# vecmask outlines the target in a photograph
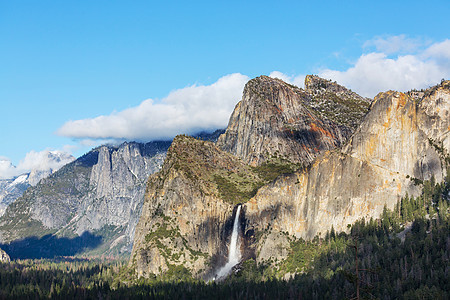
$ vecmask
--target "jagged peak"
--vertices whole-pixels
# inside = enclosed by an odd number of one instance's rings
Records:
[[[309,102],[307,98],[313,98],[318,95],[322,95],[328,93],[335,94],[335,95],[349,99],[356,99],[367,103],[371,103],[372,99],[360,96],[360,95],[330,79],[325,79],[315,75],[307,75],[305,78],[305,88],[303,89],[277,78],[273,78],[265,75],[261,75],[248,81],[244,89],[244,94],[248,93],[255,94],[263,98],[270,100],[275,96],[274,93],[281,90],[288,91],[291,93],[300,95],[304,99]]]
[[[342,89],[348,90],[347,88],[329,79],[322,78],[316,75],[310,74],[312,75],[306,75],[304,83],[305,85],[305,89],[327,89],[332,87]],[[272,85],[278,84],[288,86],[295,89],[302,89],[290,83],[286,82],[281,79],[275,77],[271,77],[266,75],[262,75],[249,80],[247,84],[251,85],[264,84],[274,84]]]
[[[319,75],[310,74],[312,75],[307,75],[306,74],[304,83],[305,87],[305,90],[327,90],[335,92],[338,92],[344,90],[351,90],[341,85],[336,82],[337,81],[332,81],[331,79],[327,79],[317,76]]]
[[[278,78],[272,77],[266,75],[262,75],[257,77],[256,77],[248,81],[250,82],[247,83],[258,83],[265,82],[274,83],[287,84],[286,82]]]
[[[217,143],[220,148],[237,156],[253,166],[259,165],[276,153],[288,156],[295,162],[308,163],[323,149],[330,149],[340,145],[359,124],[366,113],[372,100],[364,98],[345,88],[317,76],[309,75],[308,80],[310,89],[315,83],[328,82],[323,88],[303,90],[280,79],[261,75],[251,80],[246,84],[241,102],[238,103],[231,117],[226,131],[219,139]],[[320,127],[319,134],[316,129],[318,123]]]
[[[346,87],[339,84],[337,82],[330,79],[325,79],[320,77],[316,75],[307,75],[305,78],[305,90],[309,93],[313,95],[317,94],[321,94],[325,92],[333,93],[340,96],[344,96],[347,98],[354,98],[368,103],[372,102],[372,99],[363,97],[356,93]]]
[[[425,90],[424,93],[424,97],[429,97],[439,91],[446,90],[447,92],[450,91],[450,80],[446,80],[442,79],[440,83]]]
[[[248,81],[244,88],[244,94],[251,93],[259,95],[265,98],[272,98],[274,91],[282,90],[289,90],[293,92],[300,93],[304,93],[304,90],[296,86],[286,82],[278,78],[274,78],[264,75],[259,76]]]
[[[305,77],[304,86],[305,84],[305,89],[326,89],[331,86],[341,87],[342,88],[344,86],[341,86],[335,82],[334,81],[333,83],[331,79],[325,79],[313,74],[311,75],[306,75]]]

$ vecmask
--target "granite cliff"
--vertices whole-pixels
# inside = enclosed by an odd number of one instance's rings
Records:
[[[382,212],[384,206],[392,210],[400,197],[406,194],[418,195],[421,190],[421,182],[433,178],[440,183],[446,174],[450,159],[449,155],[450,143],[450,81],[444,81],[439,85],[420,93],[402,93],[391,91],[378,94],[368,114],[355,133],[344,147],[324,153],[307,170],[280,177],[275,181],[259,190],[255,197],[245,204],[247,230],[265,233],[256,244],[259,261],[268,259],[272,256],[282,256],[282,251],[274,251],[288,246],[287,241],[283,240],[277,245],[273,243],[274,236],[282,236],[284,231],[293,236],[310,239],[318,234],[323,236],[332,225],[336,231],[346,231],[348,225],[361,218],[377,218]]]
[[[358,126],[369,107],[370,100],[362,97],[335,83],[309,74],[305,80],[305,90],[299,88],[274,78],[263,76],[250,80],[245,86],[242,99],[236,106],[232,114],[226,132],[219,139],[217,144],[221,149],[237,156],[254,167],[270,161],[275,157],[281,157],[292,162],[307,165],[322,152],[342,146]]]
[[[197,276],[205,276],[212,271],[212,266],[224,264],[224,258],[228,250],[226,245],[231,231],[233,210],[236,203],[247,201],[264,182],[263,178],[251,167],[232,155],[221,150],[211,142],[199,140],[185,136],[177,136],[172,143],[161,171],[151,176],[148,182],[142,214],[137,227],[130,263],[136,270],[139,276],[168,273],[185,269]]]
[[[332,82],[313,76],[306,77],[304,90],[289,85],[279,80],[262,76],[252,80],[246,85],[242,101],[236,106],[226,131],[218,140],[217,147],[210,143],[186,137],[176,137],[161,171],[151,176],[148,183],[143,210],[137,229],[130,264],[140,276],[186,272],[198,277],[209,278],[224,262],[231,233],[231,225],[238,203],[242,204],[239,244],[244,258],[254,257],[258,263],[284,259],[290,251],[290,241],[294,238],[310,239],[318,235],[323,235],[333,227],[337,231],[348,231],[348,225],[361,218],[378,217],[385,206],[391,209],[404,194],[417,195],[421,190],[421,181],[433,178],[441,182],[449,164],[450,134],[450,82],[446,81],[423,92],[402,93],[391,91],[379,94],[372,102]]]
[[[52,234],[59,237],[66,236],[80,236],[86,231],[100,236],[103,244],[95,253],[121,253],[125,251],[130,251],[136,225],[141,211],[146,182],[149,175],[160,169],[170,142],[152,142],[147,144],[133,143],[125,143],[117,147],[113,146],[101,146],[65,166],[26,191],[23,196],[10,205],[0,220],[0,235],[2,242],[11,242],[15,240],[33,236],[40,237],[46,234]]]
[[[269,183],[281,174],[292,173],[305,165],[326,149],[333,149],[345,142],[367,112],[370,101],[332,82],[313,76],[307,76],[307,89],[303,90],[277,79],[262,76],[247,82],[241,102],[236,106],[226,131],[219,138],[216,145],[184,136],[175,137],[161,171],[151,176],[148,184],[143,212],[136,230],[135,242],[130,262],[140,276],[171,273],[181,267],[185,268],[194,275],[206,278],[213,275],[225,263],[231,231],[231,226],[237,204],[246,202],[254,196],[259,188]],[[253,230],[245,230],[244,222],[241,227],[247,238],[240,238],[243,257],[255,257]],[[246,219],[244,211],[240,216],[242,223]],[[348,119],[342,116],[349,113]]]

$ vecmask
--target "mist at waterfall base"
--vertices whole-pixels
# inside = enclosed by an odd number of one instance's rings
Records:
[[[228,253],[228,260],[226,264],[222,268],[218,270],[216,276],[211,280],[217,280],[226,277],[231,271],[234,266],[238,264],[241,258],[241,254],[239,242],[239,234],[240,230],[239,217],[241,209],[241,205],[239,205],[237,209],[233,225],[233,229],[230,243]]]

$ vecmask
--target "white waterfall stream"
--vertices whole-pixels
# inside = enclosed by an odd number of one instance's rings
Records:
[[[236,211],[235,219],[233,225],[233,229],[230,242],[228,254],[228,260],[226,264],[218,271],[215,279],[219,279],[229,274],[234,266],[240,262],[241,256],[239,241],[239,218],[241,207],[241,205],[239,205]]]

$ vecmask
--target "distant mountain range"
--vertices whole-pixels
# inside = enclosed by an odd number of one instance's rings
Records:
[[[8,179],[0,179],[0,216],[3,215],[8,205],[20,197],[21,197],[28,187],[36,185],[41,179],[45,178],[57,170],[65,164],[74,160],[74,157],[64,152],[58,151],[46,151],[45,156],[45,164],[37,165],[30,171]]]
[[[12,258],[21,257],[29,257],[29,243],[33,244],[35,248],[32,252],[32,257],[40,255],[50,256],[62,253],[71,255],[87,251],[93,255],[110,254],[118,255],[130,253],[134,235],[134,230],[139,218],[148,177],[160,169],[171,141],[144,143],[126,142],[118,146],[105,145],[98,147],[54,172],[32,172],[13,179],[0,181],[3,193],[3,216],[0,220],[0,242],[13,243],[2,247],[7,250],[13,249]],[[80,236],[82,240],[75,240],[79,245],[71,245],[68,239],[61,247],[67,249],[61,253],[50,248],[59,242],[52,237],[75,237]],[[223,130],[211,133],[201,132],[197,137],[208,140],[215,140]],[[97,248],[89,252],[90,244],[95,241]],[[22,238],[33,238],[23,243]],[[47,242],[51,235],[54,242]],[[18,244],[13,241],[22,240]]]
[[[3,215],[8,205],[21,196],[30,185],[28,180],[29,174],[24,174],[17,177],[10,179],[0,179],[0,216]]]

